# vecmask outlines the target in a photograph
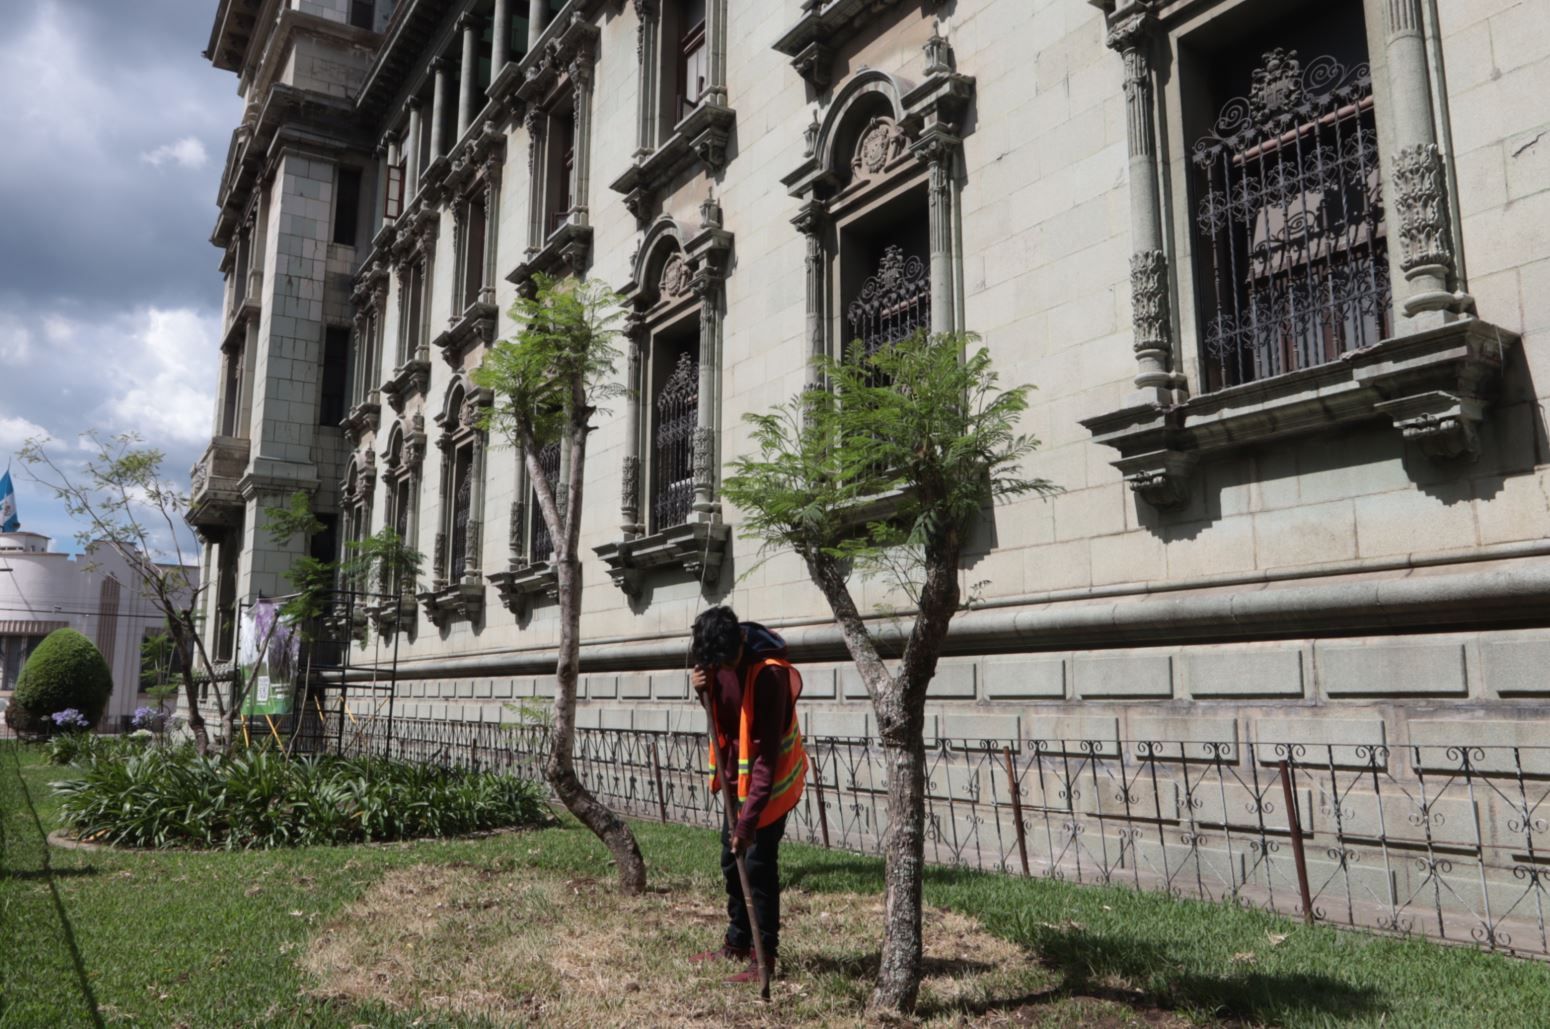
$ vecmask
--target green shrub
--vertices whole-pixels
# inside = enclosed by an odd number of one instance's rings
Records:
[[[11,703],[6,712],[8,722],[18,733],[31,734],[48,732],[50,715],[70,708],[78,709],[93,725],[99,719],[112,693],[113,686],[111,670],[94,644],[82,634],[70,628],[61,628],[48,635],[27,660],[18,679]]]
[[[65,820],[80,837],[127,846],[155,848],[177,846],[234,849],[258,849],[458,835],[486,829],[542,824],[550,819],[540,791],[534,784],[508,776],[375,759],[326,756],[289,757],[275,748],[251,749],[226,756],[200,756],[189,744],[174,747],[86,748],[76,758],[80,777],[55,783]]]

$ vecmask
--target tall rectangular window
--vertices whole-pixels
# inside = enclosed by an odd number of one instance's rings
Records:
[[[239,348],[228,352],[224,355],[225,373],[223,385],[221,435],[231,437],[237,436],[241,406],[243,350]]]
[[[325,334],[324,349],[321,373],[321,389],[319,411],[319,425],[337,425],[345,417],[348,379],[348,356],[350,340],[350,330],[340,327],[327,327]]]
[[[351,0],[350,11],[350,24],[354,27],[368,30],[373,30],[375,26],[375,0]]]
[[[548,229],[551,233],[566,223],[570,211],[574,203],[573,182],[576,137],[574,111],[567,110],[552,115],[551,126],[553,145],[553,155],[549,171],[551,176],[550,195],[554,199],[551,206]]]
[[[405,166],[402,162],[387,165],[387,175],[383,215],[385,219],[397,219],[402,212],[404,199]]]
[[[357,244],[358,217],[362,176],[359,168],[341,167],[337,169],[332,240],[336,244],[353,246]]]
[[[677,103],[674,115],[678,119],[685,117],[698,105],[708,78],[708,49],[706,41],[705,0],[686,0],[680,14],[676,69],[677,73]]]

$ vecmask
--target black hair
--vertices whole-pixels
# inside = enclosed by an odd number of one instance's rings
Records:
[[[743,641],[738,617],[731,607],[723,605],[709,608],[695,618],[692,628],[692,649],[695,663],[701,666],[730,664],[735,661]]]

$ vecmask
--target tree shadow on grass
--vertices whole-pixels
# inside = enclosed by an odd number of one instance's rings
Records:
[[[56,868],[48,867],[36,869],[17,870],[13,869],[0,869],[0,880],[33,881],[40,881],[97,876],[102,873],[94,866],[82,866],[74,868]]]
[[[1379,1014],[1383,1009],[1375,990],[1317,974],[1260,972],[1247,965],[1215,975],[1184,971],[1176,960],[1156,945],[1132,939],[1096,935],[1083,929],[1051,927],[1039,931],[1027,942],[1044,965],[1063,976],[1058,992],[1100,997],[1134,1005],[1143,999],[1166,1007],[1202,1010],[1223,1018],[1240,1018],[1255,1024],[1313,1019],[1338,1021]],[[1134,989],[1117,988],[1116,981],[1130,984]]]

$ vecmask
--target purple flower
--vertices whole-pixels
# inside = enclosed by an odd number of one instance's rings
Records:
[[[153,729],[159,724],[162,718],[162,711],[158,708],[141,706],[136,708],[131,719],[131,727],[137,729]]]
[[[51,717],[57,728],[65,730],[84,730],[90,727],[90,722],[82,712],[73,708],[68,708],[54,713]]]

